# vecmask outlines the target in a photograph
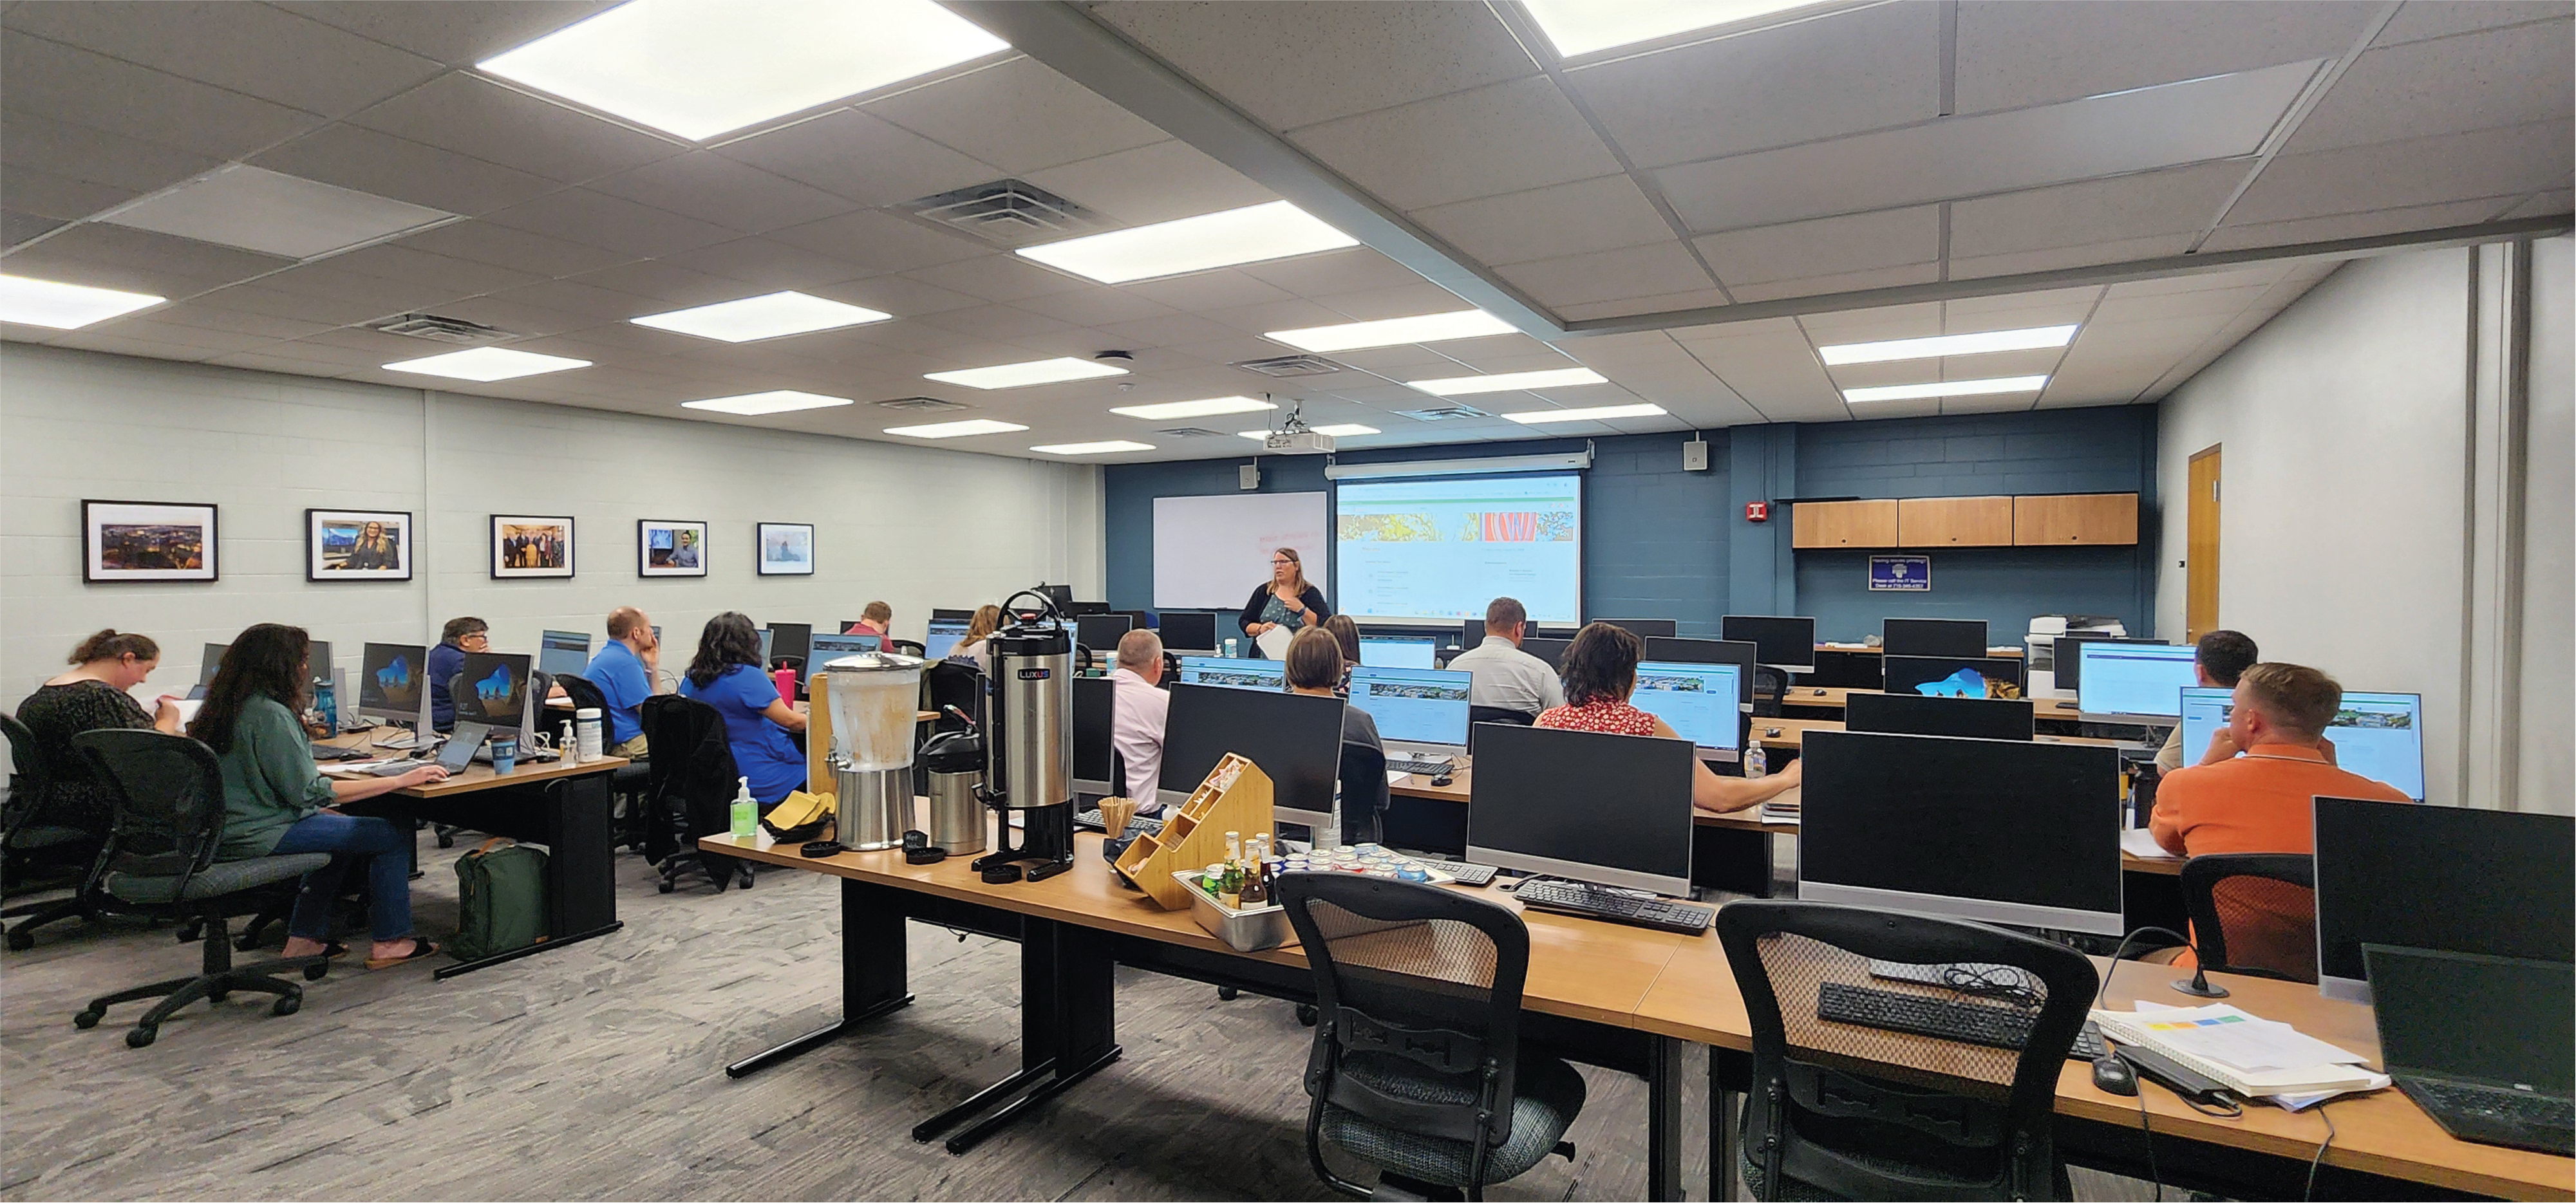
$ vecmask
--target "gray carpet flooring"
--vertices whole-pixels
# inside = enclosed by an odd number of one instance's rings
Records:
[[[107,1198],[160,1199],[1328,1199],[1307,1165],[1299,1073],[1310,1037],[1285,1003],[1249,997],[1221,1002],[1209,986],[1121,970],[1117,1005],[1124,1059],[962,1158],[909,1139],[912,1124],[1017,1068],[1017,949],[916,924],[911,943],[916,1004],[867,1030],[741,1081],[724,1077],[723,1064],[821,1024],[838,1009],[837,904],[830,880],[791,871],[764,873],[752,891],[655,893],[639,858],[620,858],[622,933],[440,983],[421,965],[371,973],[352,965],[308,986],[301,1014],[273,1018],[253,996],[182,1011],[149,1049],[128,1050],[121,1037],[143,1004],[122,1005],[91,1032],[69,1022],[92,995],[193,971],[199,951],[144,925],[57,926],[29,952],[0,954],[0,1199]],[[1586,1067],[1591,1098],[1569,1137],[1579,1149],[1488,1193],[1503,1200],[1643,1197],[1644,1083]],[[422,930],[449,931],[455,922],[454,856],[425,839],[414,902]],[[2087,1198],[2145,1198],[2144,1185],[2078,1172]],[[1692,1199],[1707,1199],[1704,1142],[1693,1140],[1685,1172]],[[1685,1124],[1704,1131],[1705,1079],[1694,1067]]]

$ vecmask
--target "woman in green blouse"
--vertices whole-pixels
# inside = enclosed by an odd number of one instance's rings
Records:
[[[214,750],[222,762],[226,815],[218,858],[227,860],[316,852],[336,854],[328,867],[305,875],[291,914],[284,956],[300,957],[344,951],[330,941],[330,906],[349,861],[367,862],[373,944],[366,963],[372,969],[428,957],[436,947],[412,934],[408,878],[410,832],[380,818],[348,816],[328,807],[445,779],[444,769],[428,764],[399,776],[333,780],[318,771],[307,734],[297,716],[305,708],[310,638],[302,628],[259,623],[233,640],[188,733]]]

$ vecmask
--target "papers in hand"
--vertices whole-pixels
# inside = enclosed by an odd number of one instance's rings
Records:
[[[1256,644],[1268,658],[1283,661],[1295,633],[1284,625],[1272,627],[1254,639]]]
[[[2362,1066],[2365,1057],[2296,1031],[2291,1025],[2254,1016],[2226,1003],[2183,1008],[2157,1007],[2125,1012],[2097,1010],[2091,1014],[2106,1036],[2117,1043],[2138,1045],[2167,1056],[2249,1098],[2269,1098],[2297,1107],[2345,1091],[2386,1088],[2391,1080]]]
[[[2182,860],[2164,849],[2155,839],[2151,831],[2144,829],[2122,830],[2120,837],[2120,845],[2123,852],[2143,859]]]

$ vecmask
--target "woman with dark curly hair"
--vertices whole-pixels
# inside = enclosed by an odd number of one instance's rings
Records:
[[[746,778],[754,801],[766,807],[807,784],[806,761],[787,733],[805,731],[808,720],[780,697],[775,681],[763,669],[758,632],[747,615],[727,611],[709,620],[703,629],[692,662],[679,689],[680,695],[708,703],[722,716],[738,772]]]
[[[1538,716],[1535,726],[1623,735],[1681,738],[1665,721],[1628,703],[1635,688],[1637,663],[1642,658],[1643,641],[1633,633],[1611,624],[1596,622],[1581,628],[1563,656],[1561,672],[1568,704],[1546,710]],[[1698,809],[1717,814],[1752,808],[1801,784],[1803,764],[1794,762],[1777,774],[1755,779],[1719,777],[1695,759],[1692,801]]]
[[[104,784],[94,779],[85,761],[72,750],[72,737],[93,729],[154,728],[176,735],[181,727],[179,706],[171,696],[158,697],[154,711],[147,712],[130,693],[156,669],[161,650],[149,636],[110,629],[98,631],[80,643],[67,658],[72,670],[51,678],[19,704],[17,717],[34,736],[34,746],[26,751],[44,766],[47,789],[42,795],[12,800],[37,809],[38,822],[67,825],[102,834],[112,826],[112,805]]]

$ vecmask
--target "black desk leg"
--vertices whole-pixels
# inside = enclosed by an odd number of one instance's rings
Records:
[[[1732,1181],[1736,1168],[1740,1098],[1721,1078],[1723,1074],[1715,1068],[1716,1057],[1712,1052],[1709,1156],[1710,1170],[1710,1196],[1712,1200],[1724,1201],[1733,1199]]]
[[[1682,1051],[1685,1043],[1673,1037],[1652,1037],[1648,1078],[1648,1173],[1647,1198],[1661,1202],[1683,1199],[1681,1176]]]
[[[548,939],[523,948],[439,968],[433,976],[440,980],[613,933],[623,926],[617,918],[607,771],[560,779],[529,793],[529,803],[539,808],[540,841],[547,845]]]
[[[985,1117],[944,1141],[950,1154],[963,1154],[1005,1126],[1118,1059],[1122,1052],[1114,1037],[1114,959],[1106,935],[1087,928],[1028,917],[1022,920],[1023,1000],[1023,1069],[914,1127],[913,1139],[924,1142],[981,1113]]]
[[[907,986],[907,929],[899,893],[851,879],[841,880],[844,997],[842,1019],[725,1067],[728,1077],[739,1078],[816,1048],[915,1001]]]

